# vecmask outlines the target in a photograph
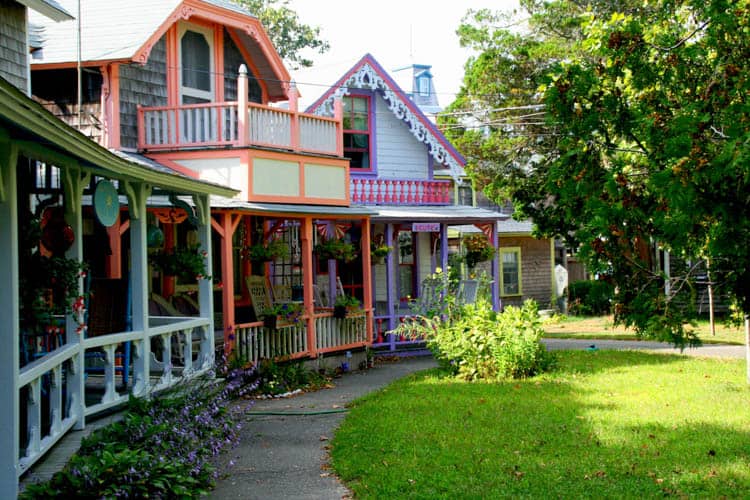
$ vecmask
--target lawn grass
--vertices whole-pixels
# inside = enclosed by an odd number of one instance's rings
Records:
[[[553,338],[632,340],[638,340],[633,329],[627,329],[620,325],[613,327],[613,316],[586,317],[567,316],[562,318],[554,317],[544,322],[545,337]],[[703,343],[714,343],[744,345],[745,341],[744,327],[728,326],[719,320],[715,321],[715,335],[711,334],[708,320],[698,320],[696,327],[690,327],[696,332]]]
[[[534,379],[493,383],[466,383],[443,377],[437,369],[410,376],[356,402],[336,434],[331,453],[334,470],[358,498],[652,498],[670,495],[683,497],[728,498],[745,497],[750,490],[750,391],[746,384],[742,361],[701,359],[627,351],[560,351],[557,371]]]

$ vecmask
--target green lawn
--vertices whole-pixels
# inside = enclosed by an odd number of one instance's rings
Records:
[[[625,498],[669,496],[715,498],[746,497],[750,491],[750,390],[746,384],[743,361],[725,361],[623,351],[560,352],[557,371],[534,379],[496,383],[465,383],[441,377],[437,370],[410,376],[356,402],[333,440],[332,461],[335,471],[359,498]]]
[[[613,316],[589,317],[581,317],[569,316],[562,319],[556,317],[544,322],[543,327],[546,332],[545,336],[551,338],[609,339],[618,340],[636,340],[637,338],[633,330],[627,329],[621,326],[613,327]],[[693,328],[704,343],[719,343],[743,345],[745,341],[744,328],[737,328],[728,326],[717,320],[715,324],[715,335],[711,334],[708,320],[701,320]]]

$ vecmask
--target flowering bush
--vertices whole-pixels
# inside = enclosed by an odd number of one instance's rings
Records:
[[[391,333],[425,338],[428,346],[443,367],[459,378],[469,380],[529,377],[548,370],[554,365],[554,358],[539,341],[544,332],[541,328],[536,303],[528,299],[521,308],[508,306],[503,313],[496,313],[485,300],[457,307],[448,318],[417,316],[406,321]]]
[[[212,378],[195,379],[153,399],[131,398],[128,410],[122,420],[96,431],[82,441],[81,448],[65,467],[47,482],[28,486],[20,498],[116,498],[181,498],[194,497],[206,492],[213,483],[218,473],[209,460],[237,440],[239,427],[228,408],[232,400],[250,393],[258,386],[255,371],[242,368],[227,369],[224,373],[225,381]]]
[[[196,281],[202,279],[210,279],[205,268],[205,260],[207,256],[207,252],[200,249],[200,245],[184,247],[177,247],[161,251],[153,255],[153,263],[166,275],[179,277],[182,281],[187,282]]]

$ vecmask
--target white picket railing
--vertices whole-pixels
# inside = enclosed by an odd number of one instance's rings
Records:
[[[262,359],[271,359],[283,356],[291,356],[308,352],[306,322],[302,319],[298,322],[280,325],[274,330],[264,327],[262,322],[250,323],[237,325],[234,330],[237,347],[241,359],[255,363]]]
[[[18,376],[18,390],[27,404],[20,408],[19,420],[26,435],[20,440],[25,446],[17,463],[17,474],[21,475],[51,448],[63,436],[79,422],[85,421],[85,417],[96,414],[127,401],[130,392],[139,395],[166,389],[184,379],[204,373],[213,367],[214,355],[213,338],[208,318],[151,317],[148,330],[126,332],[81,339],[79,343],[67,344],[23,367]],[[128,365],[116,351],[126,352],[128,343],[132,351],[133,362],[127,375],[133,379],[130,385],[121,384],[122,392],[117,392],[117,371],[121,382],[125,381],[123,370]],[[182,351],[172,354],[173,345]]]
[[[292,149],[292,119],[293,113],[284,110],[256,105],[250,105],[248,109],[249,111],[249,124],[248,128],[249,136],[249,143],[256,145],[264,145],[288,149]]]
[[[338,122],[331,118],[327,118],[311,115],[299,115],[299,131],[300,137],[299,141],[300,149],[304,151],[317,152],[329,154],[336,154],[337,148],[337,140]]]
[[[341,346],[367,342],[366,323],[366,316],[364,312],[351,314],[343,319],[334,318],[332,314],[323,316],[316,317],[315,328],[316,326],[316,348],[320,351],[337,348]]]

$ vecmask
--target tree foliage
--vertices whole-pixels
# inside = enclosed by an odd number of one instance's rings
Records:
[[[301,23],[297,14],[288,7],[288,0],[233,0],[256,16],[261,22],[272,40],[275,47],[282,59],[294,69],[312,66],[313,62],[302,54],[305,49],[311,49],[320,53],[326,52],[329,48],[329,43],[320,38],[320,28],[311,26]]]
[[[665,278],[654,261],[653,247],[657,244],[683,259],[708,258],[720,288],[735,298],[744,312],[750,312],[750,221],[747,210],[750,205],[750,108],[746,99],[750,88],[750,7],[748,1],[661,0],[617,3],[581,2],[523,3],[528,15],[528,30],[497,29],[480,17],[461,28],[462,37],[483,52],[468,63],[464,90],[454,109],[476,110],[531,103],[544,105],[544,115],[528,125],[516,114],[511,121],[492,123],[476,130],[463,126],[454,116],[451,130],[468,158],[475,178],[494,197],[512,198],[520,215],[533,217],[540,234],[564,236],[596,272],[603,272],[616,287],[615,318],[641,332],[678,343],[695,339],[682,329],[689,310],[676,292],[689,289],[692,267],[665,292]],[[568,16],[556,26],[554,14],[562,12]]]

